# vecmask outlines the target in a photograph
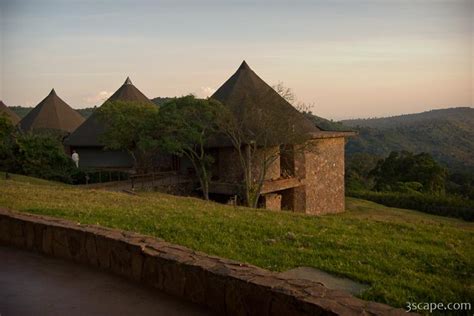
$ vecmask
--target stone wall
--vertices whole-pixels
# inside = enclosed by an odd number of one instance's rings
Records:
[[[295,189],[295,191],[300,191],[304,190],[304,195],[299,192],[293,192],[296,199],[294,202],[296,211],[301,211],[303,208],[305,213],[318,215],[322,214],[342,212],[345,210],[344,169],[344,149],[345,141],[343,137],[332,138],[316,139],[311,141],[310,146],[305,147],[305,151],[304,155],[300,153],[296,154],[295,173],[301,177],[304,175],[304,187]]]
[[[209,255],[143,235],[95,226],[77,224],[69,221],[43,216],[23,214],[0,208],[0,244],[25,249],[91,266],[123,276],[132,280],[146,284],[168,293],[210,308],[220,315],[405,315],[405,311],[377,303],[364,301],[353,297],[347,293],[328,289],[316,282],[301,280],[282,279],[275,273],[250,265]]]

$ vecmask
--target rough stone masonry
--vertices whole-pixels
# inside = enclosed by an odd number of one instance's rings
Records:
[[[211,308],[220,315],[406,315],[405,311],[382,304],[366,301],[356,298],[345,292],[327,289],[321,284],[313,281],[294,279],[285,279],[270,271],[239,262],[208,255],[150,237],[138,234],[95,226],[77,224],[70,221],[49,217],[20,213],[0,208],[0,244],[25,249],[95,267],[154,287],[165,292]]]

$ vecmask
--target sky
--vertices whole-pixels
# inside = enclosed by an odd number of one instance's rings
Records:
[[[292,0],[281,1],[261,0],[203,1],[192,0],[144,1],[102,0],[0,0],[0,99],[8,105],[36,106],[54,87],[60,97],[75,109],[99,105],[123,83],[127,76],[148,98],[194,94],[200,97],[209,96],[233,74],[244,59],[264,81],[271,85],[281,82],[292,89],[298,101],[306,104],[317,115],[332,119],[386,116],[459,106],[473,106],[474,6],[472,0]]]

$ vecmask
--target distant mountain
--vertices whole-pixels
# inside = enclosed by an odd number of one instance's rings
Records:
[[[11,106],[10,109],[14,112],[21,118],[22,118],[28,114],[33,108],[31,107],[15,106]],[[77,113],[78,112],[85,118],[87,118],[94,112],[97,107],[88,107],[90,108],[76,109]]]
[[[453,108],[435,110],[419,113],[379,118],[359,119],[343,120],[339,123],[352,127],[367,127],[384,129],[395,128],[395,127],[411,125],[426,122],[442,120],[447,120],[459,122],[465,121],[466,122],[472,122],[474,115],[474,108],[466,107],[459,107]]]
[[[307,118],[313,122],[316,126],[325,131],[349,131],[354,129],[350,127],[343,124],[342,123],[331,120],[326,119],[315,115],[310,112],[303,112]]]
[[[174,98],[172,97],[157,97],[150,100],[152,101],[152,102],[159,106],[163,105],[163,104],[172,99]]]
[[[76,109],[83,117],[87,119],[97,108],[97,106],[92,107],[80,109]]]
[[[14,106],[9,106],[10,109],[20,117],[20,119],[27,115],[33,108],[33,107]]]
[[[349,120],[345,120],[340,123],[359,132],[358,136],[350,139],[346,146],[346,152],[348,156],[359,152],[363,152],[386,157],[390,151],[398,151],[405,150],[417,153],[422,152],[429,152],[436,160],[454,171],[467,171],[474,172],[474,108],[463,107],[430,111],[421,113],[382,118]]]

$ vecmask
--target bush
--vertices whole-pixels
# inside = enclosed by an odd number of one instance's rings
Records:
[[[72,175],[76,169],[71,159],[65,153],[61,141],[61,137],[47,133],[21,133],[16,130],[1,127],[0,132],[2,140],[2,144],[0,147],[0,170],[55,181],[59,181],[67,183],[72,183]]]
[[[112,170],[108,171],[98,171],[94,169],[82,168],[75,168],[72,174],[72,184],[89,184],[106,182],[113,181],[119,181],[128,180],[130,175],[128,172]]]
[[[354,190],[346,192],[348,196],[369,200],[378,203],[391,207],[396,207],[401,208],[412,209],[431,214],[436,215],[460,218],[469,221],[474,221],[474,202],[455,195],[439,195],[412,193],[388,192],[360,191]]]
[[[15,152],[15,166],[19,169],[14,171],[30,176],[56,181],[68,183],[72,183],[72,174],[76,169],[71,159],[65,153],[62,145],[59,140],[47,135],[37,134],[22,134],[17,139],[17,146]]]

